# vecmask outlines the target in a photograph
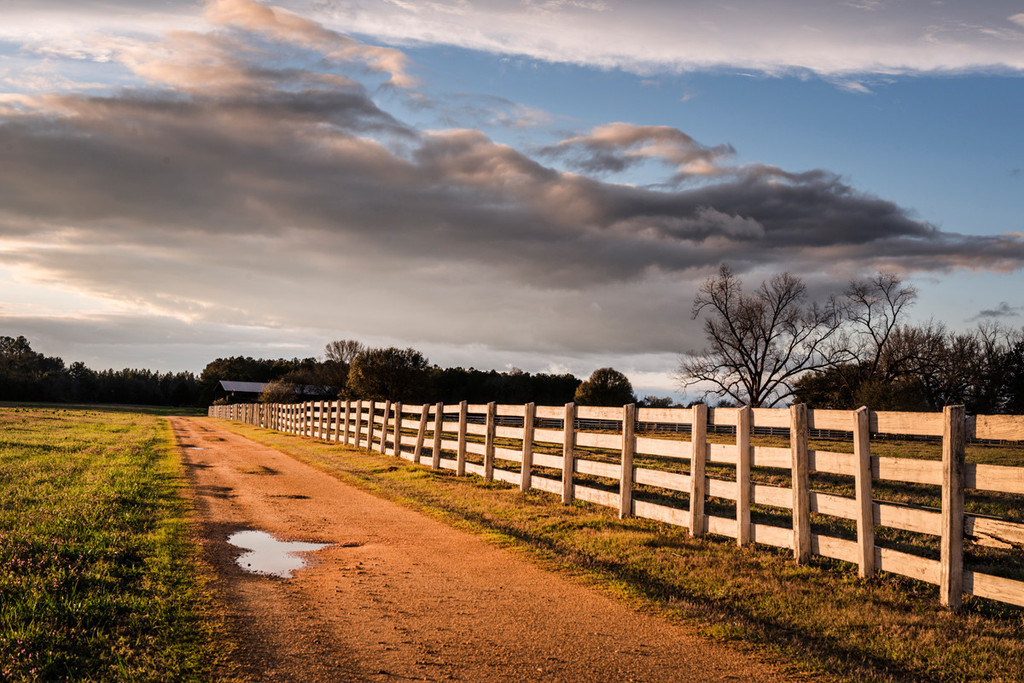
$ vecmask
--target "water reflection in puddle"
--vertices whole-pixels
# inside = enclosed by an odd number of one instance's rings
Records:
[[[230,544],[250,551],[242,554],[236,561],[243,570],[248,572],[285,578],[291,578],[294,571],[303,568],[307,562],[298,554],[322,549],[332,544],[279,541],[265,531],[237,531],[227,539]]]
[[[183,447],[184,449],[193,450],[206,450],[209,448],[205,447],[190,445],[184,445]]]

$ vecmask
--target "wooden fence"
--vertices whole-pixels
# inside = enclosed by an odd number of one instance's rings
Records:
[[[623,408],[483,404],[423,405],[365,401],[321,401],[298,404],[243,404],[212,406],[208,414],[285,432],[373,450],[462,475],[466,473],[559,495],[563,503],[582,500],[618,509],[620,517],[642,517],[687,528],[693,537],[712,534],[736,539],[740,546],[757,543],[791,549],[798,564],[816,555],[854,563],[863,578],[883,570],[940,586],[940,603],[957,610],[965,593],[1024,607],[1024,582],[964,568],[965,542],[1019,551],[1024,547],[1024,524],[965,512],[965,488],[973,495],[1000,494],[1019,509],[1024,495],[1024,467],[965,463],[967,439],[1024,441],[1024,416],[966,416],[962,406],[946,407],[942,413],[812,410],[798,404],[787,409],[713,408],[699,405],[686,409]],[[941,438],[941,460],[872,455],[872,434]],[[874,482],[898,482],[941,488],[941,508],[937,509],[873,499]],[[939,538],[938,558],[877,546],[874,537],[880,527]],[[815,429],[850,435],[853,453],[809,449],[809,436]],[[789,447],[750,444],[755,427],[789,431]],[[848,539],[814,531],[827,516],[847,520]],[[812,475],[845,485],[847,496],[812,488]],[[708,433],[729,426],[731,444],[708,443]],[[788,526],[766,523],[765,509],[785,516]],[[773,483],[761,483],[766,472]]]

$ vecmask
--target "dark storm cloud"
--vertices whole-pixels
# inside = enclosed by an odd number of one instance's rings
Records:
[[[247,96],[183,96],[179,93],[127,91],[107,99],[72,96],[40,98],[40,112],[9,115],[0,126],[0,142],[11,162],[0,168],[0,201],[8,233],[43,220],[74,226],[84,240],[161,243],[183,228],[202,233],[263,233],[276,236],[293,226],[322,231],[328,240],[352,239],[414,258],[453,258],[492,265],[518,277],[557,286],[639,277],[651,269],[686,272],[728,260],[741,265],[780,265],[827,260],[869,267],[883,262],[913,269],[1016,268],[1024,261],[1024,241],[1013,235],[966,238],[913,219],[895,203],[860,193],[824,170],[797,174],[766,166],[736,167],[692,189],[660,191],[603,182],[586,176],[562,173],[476,131],[456,130],[418,135],[381,110],[358,87],[348,91],[266,91]]]
[[[1012,306],[1003,300],[996,308],[990,309],[985,309],[980,311],[974,316],[967,321],[970,322],[988,319],[994,319],[1012,317],[1019,317],[1022,310],[1022,306]]]

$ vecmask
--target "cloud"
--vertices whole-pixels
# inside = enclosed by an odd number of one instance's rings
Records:
[[[322,20],[361,34],[372,35],[391,43],[442,44],[551,61],[628,70],[646,77],[655,72],[717,69],[723,67],[765,74],[788,72],[813,73],[830,79],[855,74],[959,73],[967,71],[1024,70],[1024,53],[1019,49],[1024,36],[1024,20],[1020,14],[1006,16],[1004,4],[991,2],[943,3],[922,0],[894,3],[866,0],[833,3],[804,0],[780,4],[741,0],[725,3],[668,3],[649,0],[613,0],[595,5],[576,3],[548,3],[541,13],[535,3],[521,3],[514,0],[484,0],[477,2],[394,3],[387,0],[363,0],[357,4],[341,0],[322,0],[315,5]]]
[[[164,328],[273,330],[282,339],[357,337],[434,348],[484,348],[514,358],[600,354],[665,354],[700,345],[699,332],[686,316],[694,289],[710,270],[726,260],[739,272],[762,273],[785,268],[809,277],[882,268],[943,273],[958,268],[1012,271],[1024,266],[1024,237],[1018,234],[963,237],[921,221],[893,202],[861,192],[825,169],[797,173],[767,164],[728,165],[736,152],[728,143],[706,144],[675,128],[611,122],[548,147],[547,156],[530,154],[470,128],[419,130],[383,108],[359,78],[403,84],[413,65],[394,54],[379,62],[358,43],[294,14],[235,0],[213,4],[205,31],[172,31],[159,39],[119,38],[110,43],[111,64],[145,77],[146,85],[95,94],[61,92],[19,96],[0,109],[0,265],[40,282],[119,304]],[[601,174],[652,161],[693,182],[651,189],[606,181]],[[548,163],[551,157],[574,165],[570,173]]]
[[[713,175],[719,172],[718,161],[736,153],[730,144],[707,147],[699,144],[683,131],[667,126],[641,126],[628,123],[618,122],[595,127],[588,135],[572,137],[541,150],[542,154],[554,157],[564,157],[570,165],[588,173],[621,172],[645,160],[654,159],[677,168],[676,177]]]
[[[456,93],[440,97],[428,98],[422,94],[417,101],[421,109],[433,109],[438,113],[440,125],[451,127],[458,122],[464,125],[493,126],[517,130],[543,127],[551,124],[556,119],[551,113],[538,108],[517,103],[499,96],[468,93]]]
[[[1012,306],[1003,300],[995,309],[986,309],[982,310],[967,321],[970,322],[987,319],[993,319],[1009,317],[1019,317],[1024,307],[1018,306]]]
[[[322,52],[327,59],[349,62],[362,62],[371,70],[389,75],[388,84],[406,88],[416,84],[416,80],[408,72],[409,61],[404,53],[397,49],[368,45],[326,28],[322,24],[305,18],[283,8],[264,5],[253,0],[213,0],[206,5],[205,18],[215,25],[224,25],[256,32],[287,43],[304,45]]]

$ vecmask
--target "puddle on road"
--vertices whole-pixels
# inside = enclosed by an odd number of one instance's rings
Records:
[[[193,450],[207,450],[208,448],[209,447],[205,447],[190,445],[184,445],[183,447],[184,449]]]
[[[267,532],[247,530],[234,533],[226,540],[230,544],[250,551],[242,554],[236,561],[243,570],[251,573],[288,578],[293,577],[293,572],[305,566],[307,562],[298,554],[322,549],[332,544],[279,541]]]

